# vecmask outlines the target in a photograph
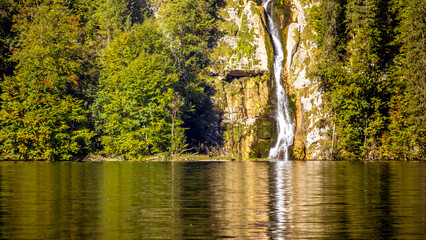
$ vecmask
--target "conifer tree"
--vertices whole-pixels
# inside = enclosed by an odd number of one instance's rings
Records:
[[[350,37],[348,47],[350,56],[347,61],[347,65],[349,72],[348,80],[342,88],[342,97],[340,100],[341,107],[339,121],[342,128],[342,143],[350,155],[363,156],[368,159],[376,159],[378,154],[379,140],[386,126],[386,117],[387,113],[386,104],[386,82],[380,68],[380,58],[379,49],[382,33],[382,29],[379,23],[380,13],[379,9],[380,1],[376,0],[349,0],[347,8],[347,18]]]
[[[426,39],[425,35],[426,31],[426,5],[424,1],[420,0],[411,0],[409,2],[407,11],[403,21],[403,25],[404,51],[406,51],[406,68],[405,73],[407,81],[406,84],[408,104],[409,121],[415,128],[418,138],[417,140],[420,148],[420,153],[424,157],[426,153],[426,123],[425,119],[426,113],[426,49]]]
[[[321,5],[321,24],[316,24],[317,28],[321,57],[317,64],[317,69],[313,74],[321,80],[321,88],[325,92],[324,96],[327,100],[328,109],[332,118],[333,133],[331,135],[333,149],[331,150],[333,157],[356,158],[361,157],[368,159],[376,159],[381,157],[381,138],[387,127],[389,111],[388,103],[390,96],[390,87],[392,83],[386,76],[384,67],[389,58],[388,51],[382,46],[388,44],[393,40],[387,37],[387,32],[390,24],[381,20],[388,16],[387,5],[383,0],[354,0],[342,1],[324,0]],[[343,9],[347,10],[344,17]]]
[[[426,72],[425,68],[426,60],[425,39],[424,34],[426,30],[426,16],[425,12],[426,8],[424,2],[420,0],[398,1],[398,0],[393,1],[394,8],[399,9],[398,15],[401,20],[400,24],[395,32],[398,36],[396,40],[397,44],[401,47],[400,53],[395,59],[396,65],[391,69],[390,74],[394,80],[395,84],[392,98],[390,102],[391,110],[391,120],[388,132],[385,139],[387,145],[385,149],[387,156],[391,158],[416,159],[424,159],[426,154],[425,144],[426,145],[425,137],[426,127],[425,120],[426,110],[425,112]]]
[[[346,27],[344,21],[345,20],[344,3],[346,1],[334,0],[324,0],[320,6],[320,20],[319,29],[315,29],[318,33],[318,37],[319,46],[321,49],[322,54],[322,58],[326,61],[330,61],[335,62],[342,60],[345,45],[346,41],[345,36]]]
[[[342,147],[338,144],[335,144],[336,136],[336,124],[335,119],[336,113],[339,107],[337,103],[339,95],[338,91],[341,89],[341,85],[345,84],[347,76],[346,70],[344,68],[344,59],[347,40],[345,18],[345,7],[346,1],[334,0],[324,0],[318,5],[313,5],[310,10],[308,17],[309,24],[313,29],[315,33],[314,39],[318,45],[317,53],[318,57],[315,64],[316,68],[312,73],[312,77],[320,80],[320,88],[323,93],[323,97],[326,101],[327,107],[323,110],[328,111],[326,115],[331,117],[322,120],[331,128],[329,135],[330,142],[327,147],[329,148],[328,155],[331,158],[339,158],[339,149]]]

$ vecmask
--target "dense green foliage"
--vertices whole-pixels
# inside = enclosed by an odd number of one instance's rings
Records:
[[[180,115],[180,103],[174,103],[180,97],[174,90],[178,81],[176,71],[172,63],[163,52],[166,47],[161,41],[161,34],[149,23],[142,26],[135,25],[130,33],[120,33],[105,50],[101,58],[101,76],[96,100],[93,108],[96,118],[96,128],[101,136],[101,143],[104,148],[103,153],[108,154],[119,154],[131,158],[135,158],[139,156],[168,151],[174,152],[185,145],[184,137],[177,135],[182,133]]]
[[[421,0],[398,1],[370,0],[325,0],[311,8],[310,21],[316,33],[316,40],[319,47],[319,55],[314,76],[321,80],[322,89],[327,100],[327,109],[332,117],[329,122],[335,130],[330,134],[332,139],[332,153],[334,158],[347,158],[354,159],[360,157],[371,160],[376,159],[410,159],[425,158],[425,125],[424,121],[425,109],[425,86],[426,82],[425,65],[425,42],[424,38],[425,26],[425,7]]]
[[[169,4],[160,9],[160,17],[159,21],[163,23],[164,29],[168,37],[168,42],[172,48],[172,56],[175,61],[175,65],[178,71],[180,80],[176,90],[178,91],[185,101],[183,118],[190,145],[199,148],[202,152],[206,146],[214,146],[220,137],[216,135],[215,129],[212,129],[211,123],[218,120],[210,98],[213,92],[207,83],[210,76],[207,72],[210,62],[209,56],[215,41],[221,34],[216,25],[216,17],[217,8],[223,3],[222,0],[205,0],[201,1],[185,0],[170,0]]]
[[[209,84],[212,48],[222,33],[218,27],[218,10],[227,1],[219,0],[36,0],[2,0],[0,4],[0,150],[2,159],[71,159],[91,153],[135,159],[158,153],[176,154],[189,149],[209,151],[221,142],[217,125],[220,121],[211,100],[214,90]],[[311,5],[309,19],[318,48],[313,77],[319,79],[326,99],[327,121],[330,127],[331,151],[333,158],[396,159],[417,159],[425,157],[425,38],[425,8],[423,0],[322,0]]]
[[[15,34],[11,31],[12,25],[12,19],[14,14],[16,14],[16,3],[12,0],[2,0],[0,3],[0,74],[0,81],[2,81],[5,75],[12,75],[13,65],[12,61],[10,61],[11,49],[14,43],[15,39]]]
[[[63,6],[54,2],[48,2],[44,4],[36,5],[29,4],[20,6],[20,12],[15,19],[16,30],[19,35],[19,40],[12,58],[17,64],[14,76],[6,78],[2,84],[0,123],[0,138],[2,155],[7,158],[20,159],[69,159],[82,151],[92,136],[91,132],[84,126],[87,119],[87,113],[82,106],[82,102],[72,96],[79,83],[77,74],[80,70],[78,59],[79,50],[78,29],[79,19]]]
[[[166,152],[172,154],[182,152],[187,146],[187,132],[197,131],[207,125],[208,109],[210,99],[207,93],[204,72],[209,63],[209,52],[218,34],[216,26],[216,8],[219,1],[206,0],[200,1],[171,1],[129,0],[60,0],[16,1],[1,1],[0,20],[2,24],[0,48],[1,89],[0,142],[1,158],[8,159],[48,160],[61,159],[67,160],[93,152],[111,156],[122,156],[127,159],[135,159],[148,155]],[[204,143],[205,139],[189,137],[193,147]]]

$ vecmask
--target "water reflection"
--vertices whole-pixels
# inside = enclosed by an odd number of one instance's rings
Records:
[[[256,163],[254,162],[231,162],[224,164],[217,164],[212,167],[210,177],[211,200],[210,202],[211,212],[215,226],[215,236],[222,238],[231,238],[236,237],[245,238],[268,239],[269,225],[270,221],[269,216],[270,211],[268,206],[269,200],[269,163],[265,162]]]
[[[43,163],[20,163],[0,162],[0,239],[208,239],[236,238],[241,239],[304,239],[315,238],[338,239],[426,239],[426,207],[424,203],[426,192],[426,162],[393,162],[371,163],[349,162],[225,162],[193,163]]]
[[[290,173],[293,163],[288,161],[279,161],[277,162],[271,162],[271,186],[272,190],[271,201],[270,206],[272,210],[271,213],[271,222],[270,235],[275,239],[285,239],[285,231],[287,227],[287,220],[288,206],[287,208],[288,188],[289,190],[288,182],[291,178]]]
[[[425,163],[404,163],[394,162],[372,163],[350,162],[312,162],[308,163],[302,162],[294,162],[291,168],[286,192],[290,194],[287,198],[288,211],[285,236],[289,239],[323,238],[332,239],[420,239],[424,238],[426,230],[425,212],[426,208],[424,204],[426,176],[425,171]]]

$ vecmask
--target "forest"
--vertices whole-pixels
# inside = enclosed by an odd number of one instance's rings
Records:
[[[212,92],[210,68],[216,41],[226,33],[220,26],[218,11],[228,3],[223,0],[0,0],[0,70],[0,159],[15,160],[68,160],[81,159],[91,154],[128,159],[139,159],[158,154],[174,155],[187,151],[205,153],[210,149],[221,148],[221,142],[208,134],[212,117]],[[316,44],[314,71],[309,73],[311,78],[318,79],[326,102],[326,110],[329,117],[325,120],[331,131],[333,159],[397,159],[402,160],[425,159],[425,107],[426,83],[425,52],[426,12],[424,0],[304,0],[309,3],[308,22],[312,30],[312,39]]]
[[[322,89],[327,100],[327,108],[333,128],[333,154],[337,158],[360,158],[369,160],[380,159],[425,159],[425,141],[426,67],[425,37],[426,27],[425,2],[421,0],[349,0],[345,1],[327,0],[311,9],[310,20],[315,33],[314,38],[318,45],[318,60],[312,75],[320,80]]]

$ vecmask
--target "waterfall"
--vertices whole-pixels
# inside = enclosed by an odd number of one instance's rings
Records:
[[[293,144],[294,132],[294,128],[291,119],[288,104],[288,98],[284,88],[281,83],[281,79],[284,57],[284,50],[280,38],[279,29],[274,22],[272,17],[273,5],[273,0],[267,0],[262,2],[266,12],[266,16],[274,49],[274,60],[273,64],[274,70],[274,75],[276,86],[277,105],[276,110],[276,118],[278,133],[276,145],[270,150],[269,158],[276,159],[288,160],[289,156],[288,148]],[[270,14],[267,10],[269,4]]]

